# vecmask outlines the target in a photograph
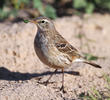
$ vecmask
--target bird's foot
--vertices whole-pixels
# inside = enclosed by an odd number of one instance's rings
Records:
[[[43,83],[46,87],[49,83],[48,79],[47,81],[43,82]]]
[[[49,81],[41,82],[40,81],[37,83],[44,84],[46,87],[48,85]]]
[[[66,93],[65,89],[64,91],[64,86],[62,85],[60,89],[60,91],[63,91],[61,92]]]
[[[39,82],[39,83],[44,85],[47,86],[49,84],[56,83],[54,82],[45,81],[43,82]]]

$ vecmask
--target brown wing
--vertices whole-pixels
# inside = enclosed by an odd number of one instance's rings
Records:
[[[79,59],[80,55],[78,54],[78,50],[75,48],[64,39],[60,34],[56,34],[55,36],[55,40],[54,38],[55,42],[54,40],[56,48],[61,52],[63,53],[67,53],[71,58],[75,57],[76,59],[78,57]]]

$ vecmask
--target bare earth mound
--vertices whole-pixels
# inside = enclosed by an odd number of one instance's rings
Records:
[[[83,19],[77,16],[75,16],[67,18],[56,19],[54,22],[57,29],[61,34],[64,37],[75,47],[81,52],[87,52],[85,53],[91,52],[91,54],[101,57],[105,57],[105,59],[99,59],[95,61],[95,62],[99,64],[104,68],[100,69],[94,68],[88,65],[78,63],[73,64],[69,69],[65,69],[65,90],[68,92],[64,94],[58,89],[61,87],[61,75],[60,71],[55,75],[54,75],[50,81],[54,83],[51,84],[51,83],[46,86],[44,84],[40,84],[39,81],[42,82],[46,80],[49,76],[53,70],[53,69],[48,68],[48,66],[44,65],[37,57],[34,50],[33,43],[34,39],[37,29],[35,25],[30,23],[26,24],[22,22],[20,23],[0,23],[0,100],[55,100],[65,100],[63,99],[69,100],[73,99],[77,100],[78,99],[80,94],[89,92],[93,88],[95,88],[100,91],[106,91],[107,82],[105,80],[103,76],[105,74],[110,74],[110,15],[100,15],[96,14],[96,15],[89,16],[85,15]],[[76,37],[79,33],[86,34],[87,39],[83,39],[83,44],[82,41],[80,43],[80,39]],[[74,75],[76,74],[72,71],[76,71],[80,73],[80,75]],[[90,50],[88,52],[88,45]],[[40,80],[38,79],[43,78]],[[79,48],[82,47],[82,49]]]

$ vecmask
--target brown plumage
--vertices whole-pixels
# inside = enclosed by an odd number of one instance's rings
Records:
[[[92,63],[83,59],[81,55],[79,54],[77,49],[75,48],[69,43],[59,34],[55,28],[55,27],[52,21],[49,19],[45,17],[39,17],[39,18],[32,20],[30,20],[30,22],[35,23],[37,25],[38,29],[34,42],[34,45],[36,53],[42,62],[50,67],[57,69],[54,71],[56,72],[58,68],[59,69],[62,69],[63,75],[63,80],[64,80],[64,68],[68,68],[73,62],[82,62],[93,66],[97,68],[101,68],[101,66],[94,63]],[[63,81],[62,86],[61,90],[62,89],[64,92],[64,81]],[[51,74],[51,76],[47,81],[47,83],[52,76]]]

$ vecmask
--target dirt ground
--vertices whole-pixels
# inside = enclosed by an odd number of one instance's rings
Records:
[[[104,14],[106,15],[95,14],[93,15],[86,15],[82,18],[81,18],[77,16],[62,18],[56,19],[54,22],[57,29],[61,34],[64,37],[75,47],[81,52],[85,52],[88,53],[88,52],[99,57],[104,57],[105,59],[100,58],[100,59],[93,61],[99,64],[103,67],[102,69],[98,69],[93,67],[89,65],[79,63],[75,63],[70,67],[67,69],[65,69],[65,87],[66,93],[63,94],[59,89],[61,86],[61,73],[59,70],[53,77],[53,78],[49,81],[54,83],[48,84],[46,87],[44,84],[40,84],[38,81],[43,82],[51,75],[54,70],[43,64],[37,57],[34,50],[33,43],[34,39],[37,29],[35,25],[31,23],[26,24],[26,23],[21,22],[17,23],[9,23],[11,22],[4,23],[0,23],[0,100],[80,100],[79,95],[88,93],[91,89],[95,87],[97,90],[102,91],[106,91],[106,87],[108,83],[105,80],[103,76],[105,74],[109,74],[110,76],[110,15]],[[87,39],[80,40],[77,36],[79,33],[84,34],[86,35]],[[80,75],[77,75],[76,71],[80,73]],[[43,78],[40,80],[38,79]],[[89,50],[88,48],[89,45]]]

